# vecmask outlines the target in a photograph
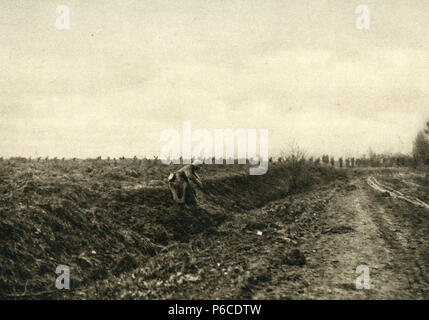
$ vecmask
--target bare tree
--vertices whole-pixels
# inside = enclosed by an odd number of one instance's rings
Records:
[[[289,146],[287,150],[287,151],[282,150],[281,152],[281,156],[284,160],[290,164],[292,168],[296,168],[297,167],[301,164],[305,162],[306,156],[306,151],[303,149],[294,141]]]
[[[413,150],[413,154],[414,158],[418,164],[429,164],[429,141],[427,135],[423,132],[425,131],[420,131],[417,135],[414,141]]]

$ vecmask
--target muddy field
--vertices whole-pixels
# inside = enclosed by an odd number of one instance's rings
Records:
[[[429,299],[429,247],[427,236],[429,229],[429,209],[405,198],[428,203],[428,174],[423,172],[405,169],[337,169],[311,164],[273,163],[265,176],[248,176],[248,166],[230,165],[205,166],[201,171],[207,193],[198,193],[200,205],[197,209],[172,202],[165,180],[169,171],[175,169],[155,162],[135,159],[111,160],[18,160],[0,161],[0,297],[10,299],[302,299]],[[60,264],[70,266],[71,289],[60,291],[55,288],[56,268]],[[367,290],[356,290],[356,268],[359,264],[369,267],[371,288]]]

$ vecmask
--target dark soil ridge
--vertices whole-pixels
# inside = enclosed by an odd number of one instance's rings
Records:
[[[37,168],[38,173],[50,170],[49,174],[37,176],[35,168],[29,165],[24,172],[10,168],[4,169],[0,186],[0,298],[54,298],[60,295],[55,287],[55,268],[61,264],[70,266],[72,276],[71,287],[76,288],[87,286],[91,282],[119,275],[145,263],[152,256],[167,246],[176,243],[186,243],[196,234],[210,235],[217,232],[217,227],[233,213],[260,207],[269,202],[299,191],[313,184],[334,180],[340,173],[331,168],[308,165],[300,168],[292,168],[285,165],[273,165],[265,176],[251,176],[241,173],[219,178],[209,178],[204,181],[207,194],[199,193],[200,205],[192,208],[174,203],[166,186],[156,187],[145,187],[133,190],[125,190],[96,176],[92,179],[82,176],[71,176],[51,167],[44,168],[42,163]]]

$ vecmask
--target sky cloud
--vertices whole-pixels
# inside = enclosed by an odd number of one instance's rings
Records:
[[[180,128],[183,120],[191,120],[194,128],[268,128],[270,132],[270,150],[274,156],[291,141],[296,141],[312,154],[359,155],[370,147],[377,152],[410,152],[413,138],[429,115],[427,87],[429,83],[428,34],[428,5],[426,1],[416,1],[411,7],[399,1],[384,2],[368,1],[372,22],[370,30],[364,31],[355,29],[355,3],[342,1],[212,1],[205,3],[198,1],[177,2],[165,1],[124,1],[119,4],[108,1],[70,1],[71,28],[68,32],[55,30],[55,1],[16,1],[4,0],[0,5],[0,73],[4,75],[0,79],[0,153],[4,156],[26,156],[39,155],[79,157],[151,155],[158,154],[161,147],[159,137],[162,130],[173,127]]]

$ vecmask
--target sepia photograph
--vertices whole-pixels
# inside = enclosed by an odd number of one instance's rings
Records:
[[[0,0],[0,300],[167,300],[163,314],[189,316],[262,315],[267,300],[429,300],[429,0],[150,0]],[[190,305],[189,301],[217,301],[204,306]]]

